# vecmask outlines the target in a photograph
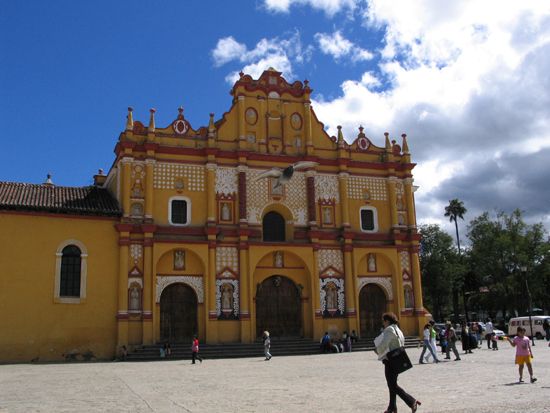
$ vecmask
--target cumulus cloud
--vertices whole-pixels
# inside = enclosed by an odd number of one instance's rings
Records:
[[[364,74],[361,79],[345,80],[341,86],[341,95],[328,101],[318,96],[313,105],[318,115],[329,127],[329,133],[336,134],[336,124],[342,124],[349,141],[357,135],[357,126],[361,123],[375,144],[383,145],[383,132],[387,130],[395,137],[407,131],[413,159],[420,164],[415,170],[415,182],[421,187],[416,195],[418,216],[421,221],[444,222],[441,211],[451,198],[462,199],[469,210],[468,219],[485,210],[523,208],[530,221],[543,221],[550,228],[547,200],[550,196],[547,173],[542,166],[550,151],[550,2],[476,1],[442,2],[435,0],[406,1],[370,0],[363,16],[365,30],[384,30],[385,36],[377,71]],[[385,85],[384,89],[375,87],[381,82]]]
[[[253,49],[249,50],[246,45],[237,41],[232,36],[219,39],[216,46],[212,52],[212,56],[215,66],[221,66],[233,61],[236,61],[244,65],[241,70],[246,73],[256,78],[265,70],[272,67],[279,71],[283,72],[289,79],[294,76],[293,72],[292,61],[299,63],[307,62],[311,58],[312,50],[311,46],[305,47],[302,45],[299,32],[295,32],[286,38],[261,39]],[[226,81],[231,84],[235,82],[239,77],[238,70],[232,72],[226,76]]]
[[[215,66],[221,66],[235,59],[240,59],[242,55],[246,52],[246,45],[239,43],[231,36],[218,40],[216,47],[212,52],[212,56],[214,60]]]
[[[299,5],[303,6],[308,5],[314,9],[323,11],[328,16],[333,16],[343,10],[351,11],[355,10],[357,1],[355,0],[264,0],[265,7],[269,10],[275,12],[288,13],[292,5]]]
[[[357,46],[349,40],[343,37],[340,31],[336,31],[332,34],[318,33],[314,36],[319,45],[321,52],[325,54],[332,55],[334,59],[339,60],[344,57],[349,57],[352,61],[371,60],[374,56],[372,53]]]

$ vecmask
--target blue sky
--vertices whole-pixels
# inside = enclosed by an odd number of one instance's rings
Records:
[[[112,151],[125,120],[127,106],[134,106],[134,119],[148,121],[148,108],[157,108],[157,125],[166,125],[175,118],[178,106],[184,105],[186,117],[195,128],[207,124],[210,111],[218,118],[229,108],[231,80],[241,69],[257,77],[268,66],[276,67],[289,81],[309,79],[314,90],[313,107],[331,134],[340,123],[349,142],[361,123],[374,144],[382,145],[385,130],[394,136],[407,132],[416,169],[418,220],[443,223],[442,210],[450,198],[462,198],[470,212],[467,220],[486,210],[522,208],[531,221],[550,223],[548,208],[550,172],[546,166],[550,152],[550,2],[517,1],[359,0],[280,0],[184,2],[106,1],[87,2],[51,1],[4,2],[0,16],[0,115],[3,156],[0,165],[0,180],[40,183],[50,171],[56,185],[87,185],[98,168],[109,169],[114,156]]]

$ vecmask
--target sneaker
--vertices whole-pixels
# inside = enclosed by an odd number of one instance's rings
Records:
[[[461,361],[461,358],[457,358],[453,361]]]
[[[520,383],[524,383],[524,381],[521,377],[518,382]]]
[[[531,383],[535,383],[537,380],[537,378],[533,377],[531,377],[530,381]]]

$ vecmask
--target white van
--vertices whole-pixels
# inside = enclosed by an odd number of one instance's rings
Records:
[[[508,334],[509,336],[513,336],[517,335],[517,328],[521,326],[526,329],[526,336],[532,336],[530,327],[529,316],[525,316],[523,317],[517,317],[509,319]],[[550,316],[543,315],[545,316],[531,316],[531,320],[534,333],[537,339],[545,338],[545,332],[543,328],[543,324],[545,319],[549,319],[550,323]]]

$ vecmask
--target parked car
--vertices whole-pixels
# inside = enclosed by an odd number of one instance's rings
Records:
[[[506,335],[504,332],[504,331],[497,329],[493,329],[493,331],[498,339],[501,340],[503,340]]]

